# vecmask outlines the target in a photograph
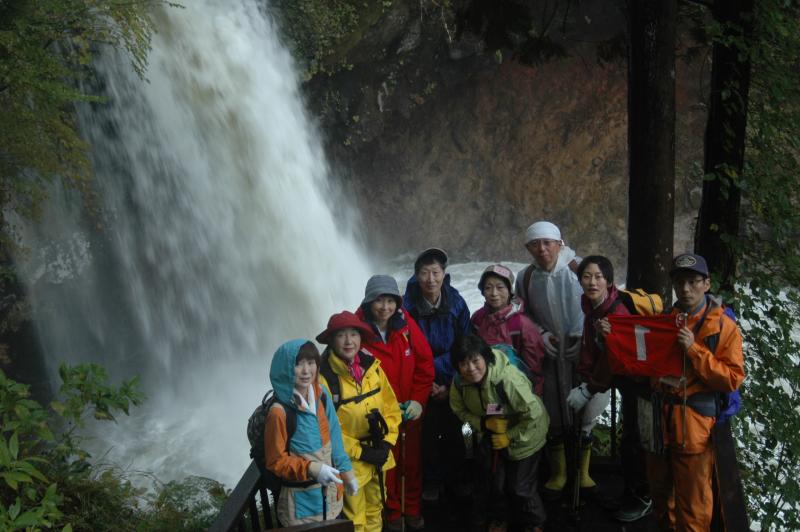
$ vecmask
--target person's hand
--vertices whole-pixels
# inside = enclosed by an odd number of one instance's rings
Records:
[[[508,420],[503,416],[499,416],[495,415],[493,416],[489,416],[485,418],[483,424],[486,429],[492,432],[498,434],[507,432]]]
[[[550,357],[558,357],[559,353],[558,343],[558,339],[551,333],[546,331],[542,334],[542,338],[545,350]]]
[[[317,482],[324,486],[326,486],[331,483],[342,484],[342,480],[338,477],[340,471],[326,464],[322,464],[321,464],[315,475],[312,469],[312,474]]]
[[[693,345],[695,340],[694,335],[692,331],[686,327],[684,327],[679,330],[677,338],[678,344],[682,347],[685,353]]]
[[[432,385],[431,397],[438,400],[442,400],[447,399],[449,389],[447,385],[440,385],[434,382]]]
[[[359,484],[357,479],[354,474],[345,480],[345,487],[347,495],[352,496],[357,494],[359,488]]]
[[[542,338],[544,342],[546,347],[550,347],[553,348],[558,349],[559,342],[557,337],[550,332],[546,331],[542,333]]]
[[[402,417],[403,421],[410,420],[416,420],[420,418],[422,414],[423,410],[422,405],[418,402],[413,400],[409,400],[400,404],[400,408],[403,412]]]
[[[341,473],[340,475],[344,483],[346,493],[351,496],[357,493],[359,488],[359,484],[357,479],[353,470],[349,470]]]
[[[388,459],[389,453],[391,446],[388,442],[383,441],[381,447],[375,448],[361,443],[361,453],[360,460],[381,468]]]
[[[506,433],[502,433],[498,434],[491,434],[491,442],[493,450],[500,450],[508,447],[510,442],[510,441]]]
[[[591,398],[593,394],[589,393],[586,383],[582,383],[582,384],[572,389],[568,395],[566,402],[573,410],[581,410]]]
[[[599,333],[605,338],[611,331],[611,325],[607,317],[603,317],[595,322],[595,327],[598,333]]]

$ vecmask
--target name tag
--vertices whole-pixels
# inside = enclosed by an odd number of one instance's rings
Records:
[[[486,407],[486,415],[501,415],[505,413],[502,405],[494,403],[489,403]]]

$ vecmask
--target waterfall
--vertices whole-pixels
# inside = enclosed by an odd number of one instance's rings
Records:
[[[354,216],[344,197],[331,186],[320,140],[305,114],[291,57],[279,42],[274,25],[253,0],[193,0],[180,9],[160,9],[145,82],[137,77],[124,57],[108,51],[96,63],[99,86],[107,101],[80,109],[80,124],[90,145],[101,216],[90,216],[78,210],[65,194],[54,193],[41,224],[26,237],[40,248],[27,266],[35,314],[47,358],[54,367],[57,361],[100,361],[118,379],[140,374],[148,400],[130,416],[98,435],[91,448],[132,469],[152,471],[164,481],[193,474],[211,476],[233,487],[249,461],[244,425],[267,388],[270,356],[281,342],[296,337],[314,338],[333,311],[356,308],[372,268],[352,232]],[[103,239],[89,225],[103,225]]]

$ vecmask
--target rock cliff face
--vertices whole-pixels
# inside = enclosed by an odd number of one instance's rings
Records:
[[[542,28],[536,9],[499,12],[480,2],[454,2],[449,12],[429,2],[394,2],[347,54],[348,69],[313,77],[306,85],[309,103],[324,132],[334,171],[360,209],[363,234],[371,247],[390,257],[432,245],[444,247],[457,259],[524,260],[523,231],[533,221],[544,217],[560,225],[566,241],[582,255],[598,252],[606,254],[623,270],[626,258],[627,169],[626,72],[623,37],[624,21],[621,11],[608,8],[608,2],[582,2],[567,12],[557,11],[550,27]],[[706,91],[703,49],[680,42],[676,75],[677,114],[676,165],[676,251],[690,246],[700,191],[695,165],[701,161]],[[515,25],[529,28],[527,34],[516,32]],[[517,5],[510,1],[493,5]]]

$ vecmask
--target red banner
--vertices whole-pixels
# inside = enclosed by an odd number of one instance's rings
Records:
[[[608,316],[612,331],[605,339],[610,369],[615,374],[655,377],[668,376],[681,376],[683,367],[683,351],[677,342],[679,327],[675,315],[663,314],[652,316],[631,315],[629,316],[613,315]]]

